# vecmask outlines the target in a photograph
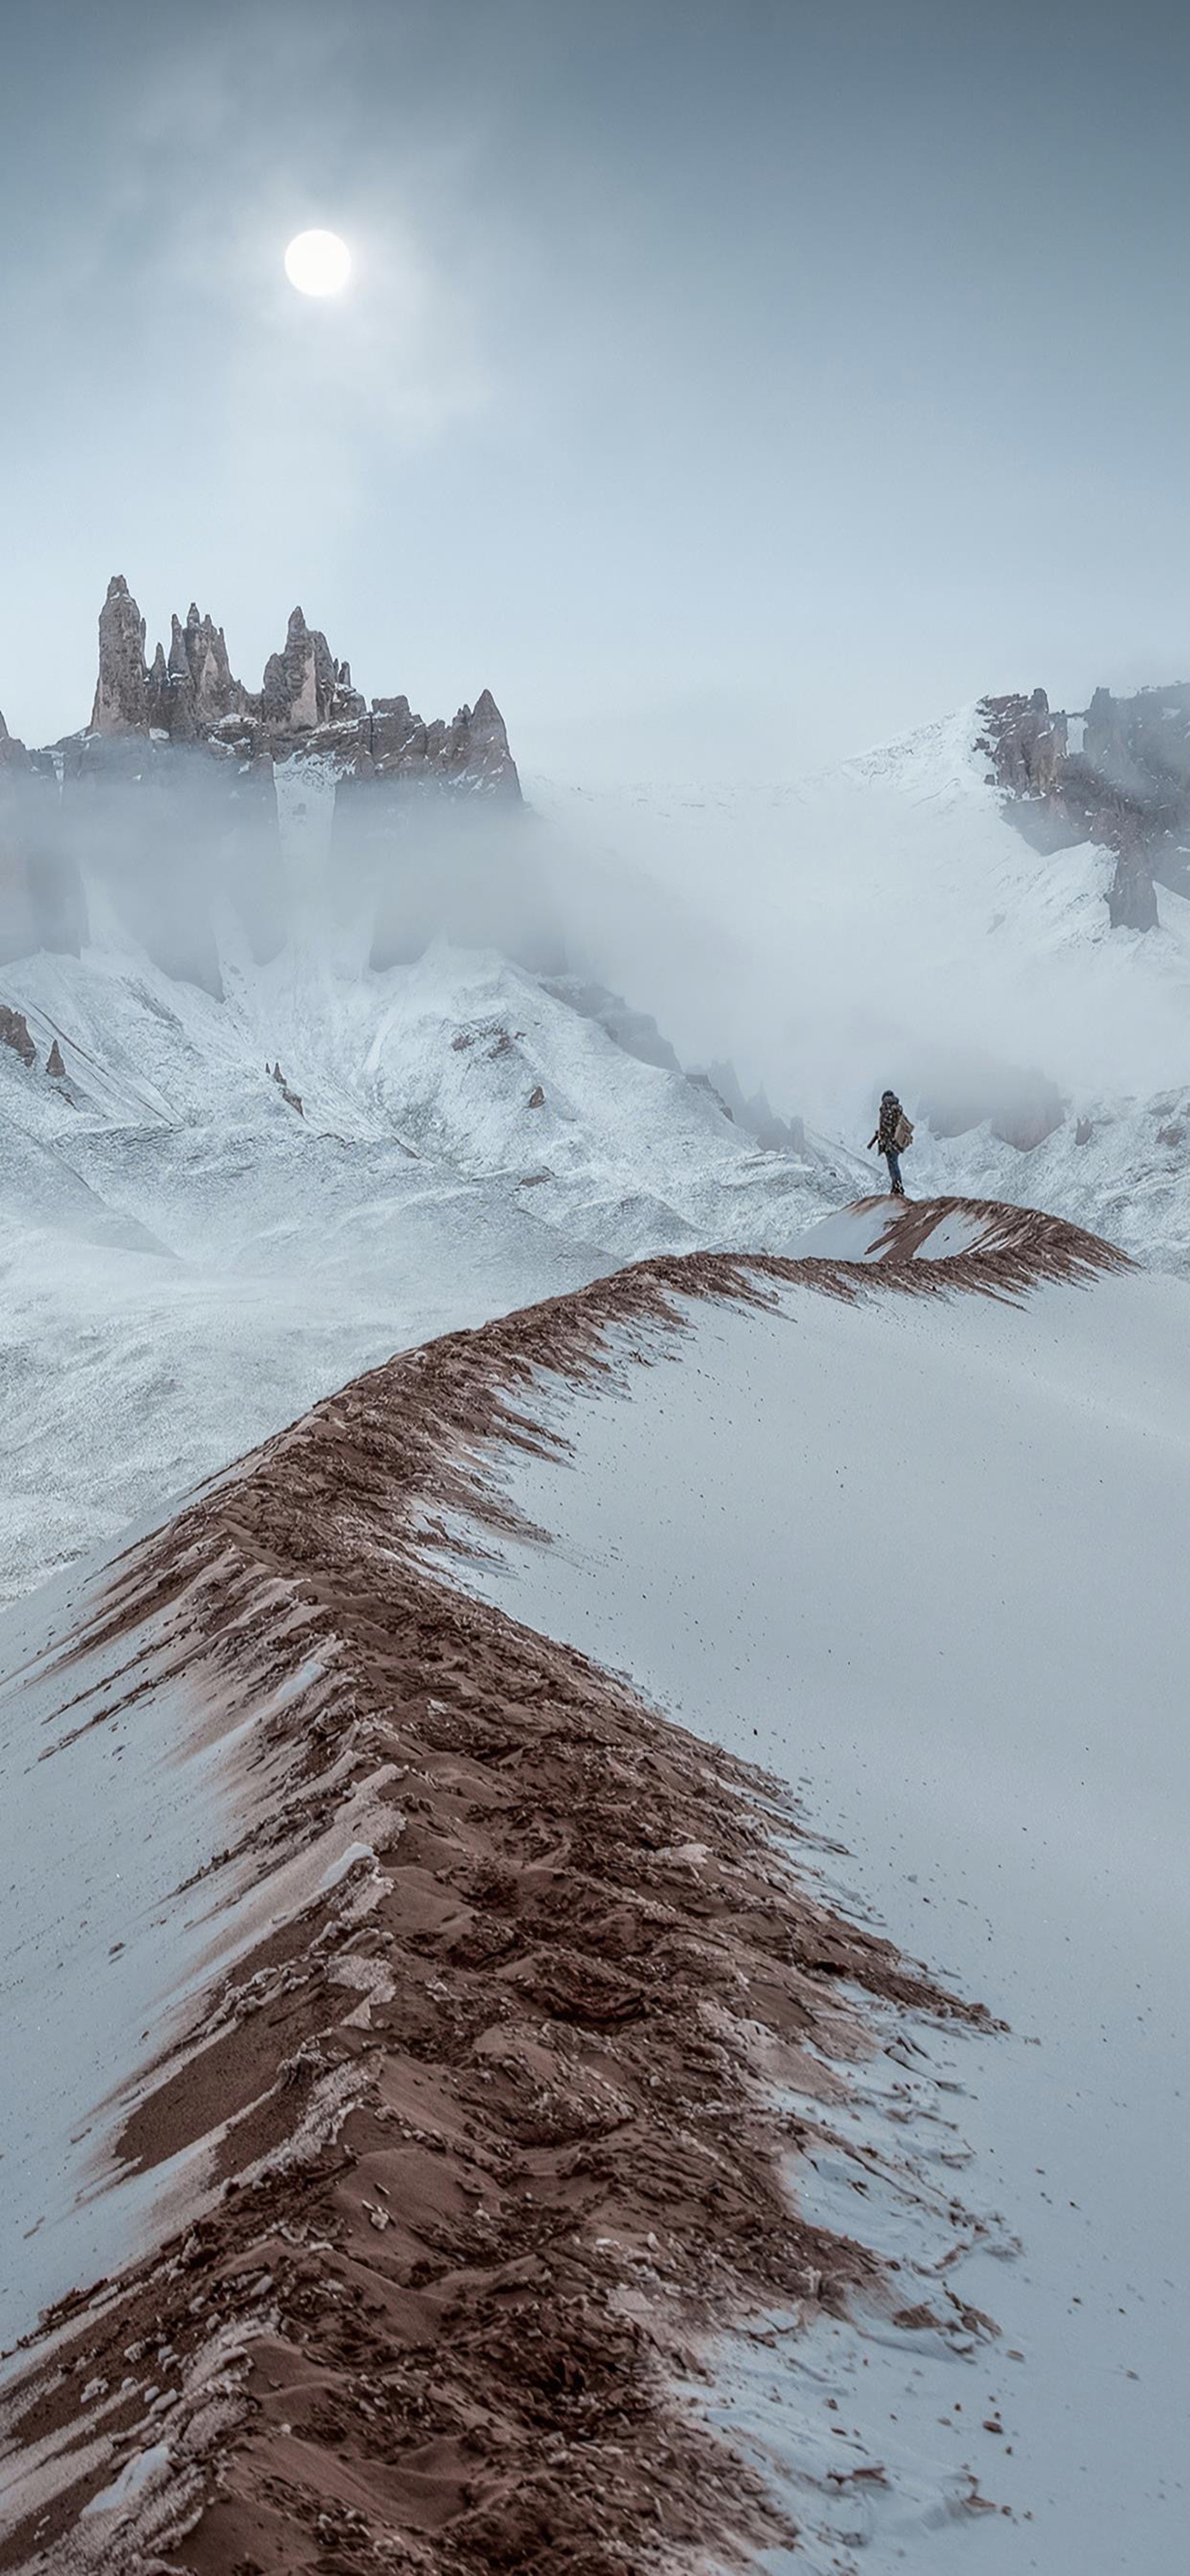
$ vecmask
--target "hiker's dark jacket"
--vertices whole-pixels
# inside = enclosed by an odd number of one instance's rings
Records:
[[[871,1143],[877,1145],[881,1155],[897,1150],[895,1140],[898,1123],[903,1113],[900,1101],[895,1098],[889,1101],[882,1101],[879,1112],[878,1127]]]

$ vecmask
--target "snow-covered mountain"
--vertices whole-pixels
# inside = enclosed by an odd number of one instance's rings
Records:
[[[9,2223],[0,2372],[0,2552],[18,2576],[145,2576],[162,2565],[294,2575],[405,2564],[434,2576],[489,2576],[492,2567],[810,2570],[1181,2575],[1186,2029],[1176,1974],[1188,1931],[1180,1548],[1190,1489],[1186,1283],[1144,1274],[1070,1227],[1007,1207],[949,1202],[836,1211],[792,1260],[669,1256],[388,1361],[243,1461],[152,1536],[0,1618],[4,2026],[18,2080],[0,2094],[0,2155]]]

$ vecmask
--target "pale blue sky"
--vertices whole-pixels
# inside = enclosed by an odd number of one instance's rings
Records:
[[[234,665],[253,683],[298,598],[369,692],[406,689],[429,715],[493,686],[522,754],[573,774],[707,776],[798,770],[934,716],[984,688],[1043,681],[1072,704],[1100,678],[1120,686],[1190,674],[1186,99],[1190,91],[1190,14],[1157,1],[965,10],[938,0],[586,0],[291,0],[173,12],[111,0],[100,10],[47,0],[6,29],[0,151],[7,251],[0,283],[0,463],[6,527],[0,701],[12,729],[43,740],[86,719],[93,681],[94,622],[110,571],[125,571],[156,634],[194,594],[225,623]],[[357,257],[352,291],[335,306],[300,301],[281,275],[286,238],[310,222],[340,229]]]

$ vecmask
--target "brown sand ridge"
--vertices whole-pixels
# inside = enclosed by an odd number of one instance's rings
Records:
[[[193,2148],[188,2221],[118,2281],[80,2290],[45,2319],[7,2419],[8,2444],[27,2470],[0,2542],[0,2571],[372,2576],[388,2570],[573,2576],[741,2561],[786,2528],[752,2471],[670,2394],[676,2372],[700,2373],[700,2336],[763,2306],[840,2311],[857,2287],[910,2318],[880,2251],[800,2221],[780,2179],[797,2131],[765,2086],[773,2073],[837,2099],[887,2010],[984,2018],[806,1889],[787,1855],[798,1817],[775,1785],[687,1735],[594,1665],[461,1592],[440,1569],[444,1512],[496,1530],[513,1522],[489,1475],[502,1447],[549,1444],[532,1404],[543,1377],[618,1369],[682,1327],[690,1299],[766,1302],[787,1283],[847,1298],[968,1288],[1004,1297],[1045,1276],[1087,1277],[1123,1259],[1074,1228],[973,1202],[992,1228],[987,1255],[860,1265],[698,1255],[649,1261],[568,1296],[391,1360],[317,1407],[118,1563],[92,1629],[62,1655],[64,1689],[84,1652],[119,1648],[123,1678],[92,1723],[136,1706],[150,1624],[193,1690],[196,1726],[260,1710],[243,1759],[279,1782],[273,1826],[259,1839],[262,1882],[349,1814],[358,1848],[330,1885],[313,1876],[205,1998],[200,2023],[166,2051],[118,2143],[121,2160],[150,2167]],[[83,2513],[133,2463],[118,2507]]]

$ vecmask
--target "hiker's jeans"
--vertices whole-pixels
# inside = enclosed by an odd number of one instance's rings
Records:
[[[893,1192],[900,1194],[903,1188],[901,1178],[899,1154],[895,1148],[888,1148],[885,1154]]]

